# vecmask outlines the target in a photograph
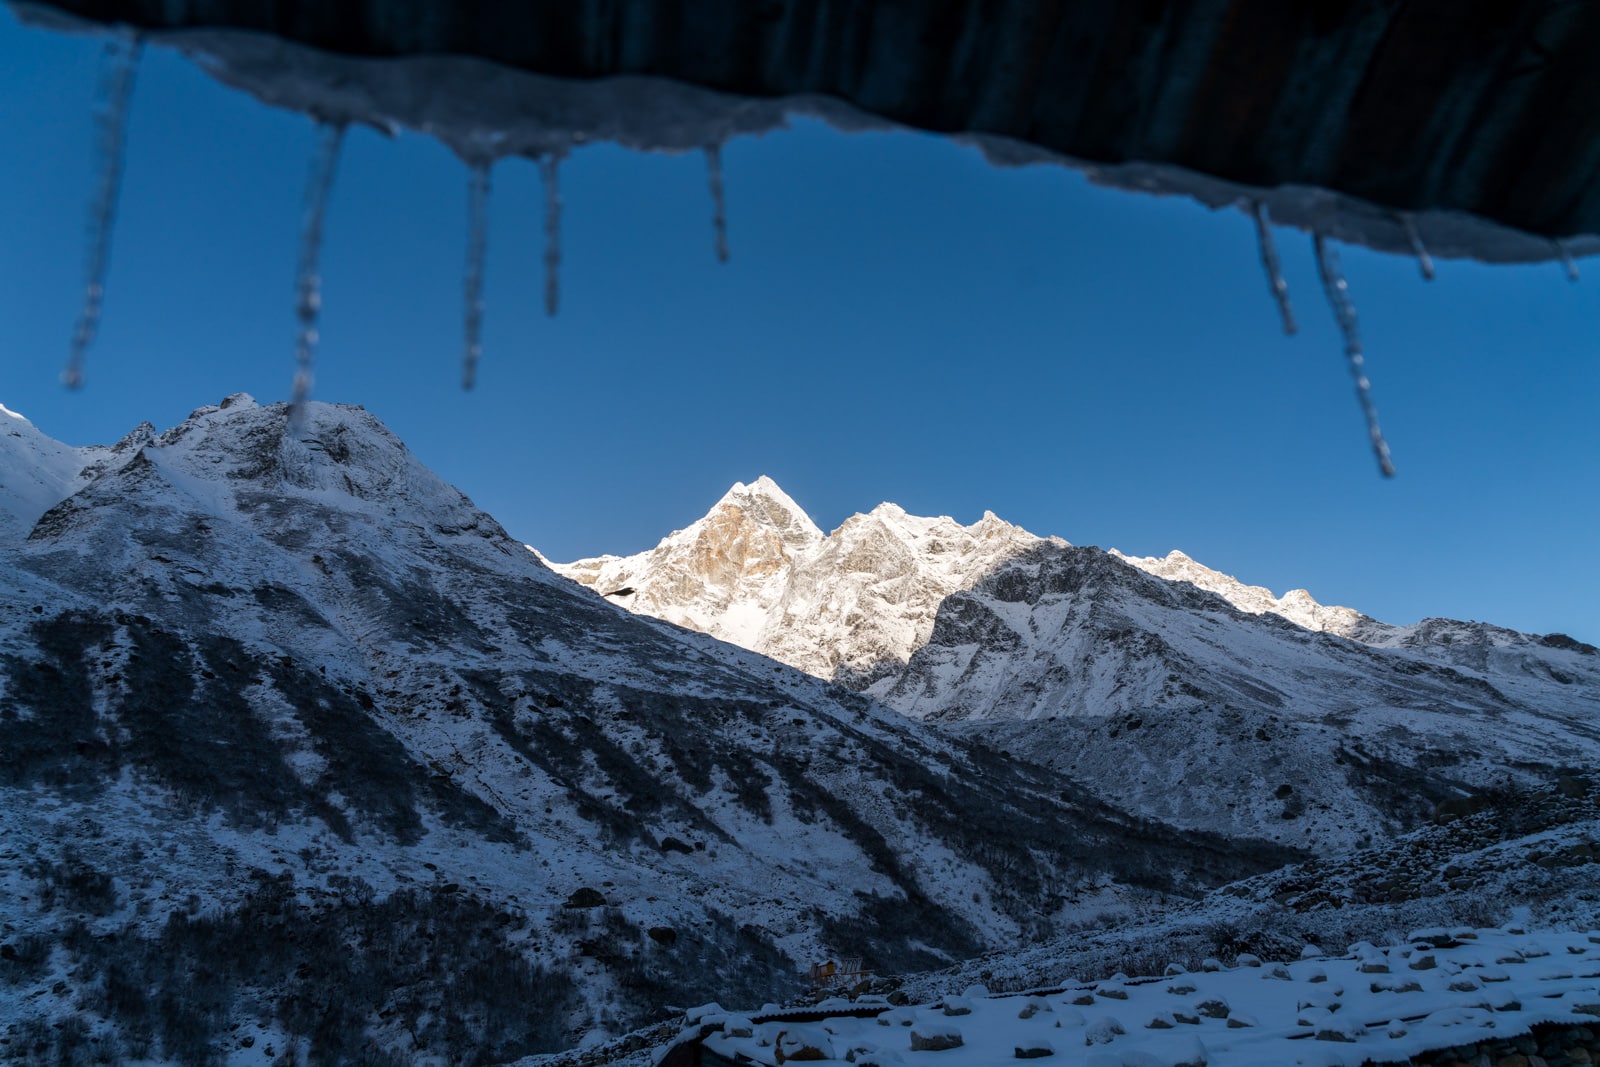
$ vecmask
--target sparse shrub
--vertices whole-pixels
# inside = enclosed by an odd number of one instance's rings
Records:
[[[43,934],[23,934],[0,948],[0,978],[9,983],[16,984],[31,980],[43,973],[53,949],[52,940]]]
[[[158,936],[98,935],[81,925],[63,932],[62,941],[78,962],[78,982],[85,1009],[106,1018],[122,1042],[121,1054],[207,1067],[222,1061],[223,1025],[230,1013],[246,1011],[300,1038],[313,1065],[367,1063],[382,1067],[409,1060],[371,1044],[367,1029],[382,1011],[405,1022],[421,1044],[452,1063],[496,1063],[567,1046],[566,1020],[573,1005],[571,985],[504,943],[504,928],[519,919],[465,893],[412,891],[358,903],[341,900],[325,910],[308,910],[295,899],[292,876],[255,872],[256,888],[240,905],[221,913],[192,916],[176,910]],[[44,966],[51,942],[39,937],[13,940],[5,971]],[[345,896],[355,902],[365,895],[353,879]],[[73,1055],[86,1057],[91,1043],[79,1042]]]

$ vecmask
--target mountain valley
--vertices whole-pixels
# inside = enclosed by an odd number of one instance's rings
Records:
[[[1296,848],[1167,826],[1076,791],[1061,776],[895,713],[854,692],[713,639],[624,611],[549,571],[363,410],[314,403],[296,428],[286,408],[235,395],[162,433],[143,425],[112,448],[70,449],[5,411],[0,682],[0,1004],[7,1005],[0,1052],[213,1061],[499,1062],[621,1032],[695,999],[780,1000],[801,990],[804,967],[830,953],[855,952],[881,971],[908,972],[1035,940],[1087,913],[1152,906],[1297,859]]]
[[[753,1007],[802,997],[810,964],[844,954],[864,957],[874,988],[913,996],[981,972],[999,988],[1062,967],[1135,966],[1137,943],[1158,937],[1172,952],[1237,951],[1291,937],[1374,936],[1399,906],[1409,921],[1489,921],[1511,908],[1594,922],[1583,896],[1597,828],[1592,784],[1567,772],[1595,765],[1600,655],[1574,640],[1436,620],[1406,628],[1241,585],[1179,555],[1144,561],[1034,536],[991,515],[968,527],[883,505],[826,535],[769,478],[734,487],[710,515],[641,557],[546,566],[362,409],[312,403],[302,419],[238,393],[163,432],[144,424],[110,447],[70,448],[0,408],[0,1060],[23,1062],[494,1064],[579,1046],[585,1065],[650,1053],[636,1026],[673,1026],[684,1005],[716,1000]]]

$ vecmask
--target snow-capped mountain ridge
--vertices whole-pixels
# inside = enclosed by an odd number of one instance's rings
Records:
[[[940,723],[1073,775],[1093,791],[1163,821],[1233,834],[1268,831],[1284,840],[1351,843],[1413,823],[1443,799],[1512,777],[1523,781],[1600,755],[1600,652],[1559,635],[1527,635],[1479,623],[1426,620],[1404,628],[1377,622],[1349,608],[1323,606],[1302,589],[1279,596],[1203,566],[1182,553],[1145,559],[1035,536],[991,515],[966,528],[947,518],[925,520],[887,503],[846,521],[805,556],[785,558],[764,574],[759,601],[731,579],[715,584],[720,602],[738,606],[740,629],[725,628],[715,606],[681,599],[666,574],[693,567],[673,544],[595,568],[592,560],[556,569],[602,589],[627,586],[636,592],[617,602],[740,642],[809,672],[852,686],[915,718]],[[741,520],[742,537],[755,537],[756,523]],[[697,540],[699,524],[674,537]]]
[[[563,563],[545,560],[554,570],[610,596],[631,610],[712,634],[823,677],[859,685],[883,677],[895,664],[904,664],[932,631],[928,606],[957,591],[971,588],[1007,560],[1041,544],[1070,547],[1061,537],[1039,537],[986,511],[978,522],[964,527],[949,517],[921,518],[888,501],[852,517],[826,535],[770,477],[763,475],[750,484],[736,483],[702,519],[665,537],[654,549],[624,557],[609,555]],[[1387,649],[1434,647],[1449,633],[1500,634],[1499,643],[1529,636],[1485,624],[1428,619],[1403,627],[1380,622],[1350,607],[1323,604],[1302,587],[1278,595],[1202,564],[1178,549],[1162,557],[1130,556],[1112,547],[1105,555],[1168,583],[1185,583],[1218,596],[1244,614],[1277,616],[1309,631],[1330,633]],[[863,616],[862,607],[894,618],[880,628]],[[805,641],[794,638],[796,625],[805,630]]]
[[[1373,622],[1367,616],[1347,607],[1321,605],[1306,589],[1292,589],[1279,598],[1265,587],[1248,585],[1231,576],[1207,567],[1178,550],[1173,550],[1165,557],[1135,557],[1126,555],[1113,548],[1109,550],[1111,555],[1154,576],[1170,581],[1188,582],[1203,590],[1218,594],[1239,610],[1254,614],[1275,614],[1309,630],[1333,632],[1347,637],[1356,635],[1363,624]]]
[[[708,633],[827,679],[856,684],[901,666],[931,630],[938,603],[977,574],[1041,540],[987,512],[979,522],[963,527],[950,517],[920,518],[888,502],[851,517],[826,536],[773,480],[763,475],[750,484],[736,483],[703,518],[663,539],[654,549],[629,557],[605,556],[549,566],[633,610]]]

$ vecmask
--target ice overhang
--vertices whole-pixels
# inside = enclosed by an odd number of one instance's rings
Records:
[[[1559,259],[1600,249],[1600,5],[1562,0],[892,0],[575,0],[561,4],[401,0],[357,4],[262,0],[59,0],[16,5],[25,17],[124,25],[192,53],[221,79],[273,103],[333,121],[405,126],[435,134],[464,156],[546,155],[588,140],[610,140],[641,149],[690,150],[779,125],[793,111],[818,114],[842,126],[893,124],[972,139],[997,163],[1054,161],[1080,167],[1101,183],[1147,192],[1187,194],[1213,207],[1260,203],[1273,221],[1385,251],[1508,262]]]
[[[1272,234],[1273,222],[1311,232],[1320,282],[1343,337],[1346,358],[1380,471],[1395,473],[1369,382],[1357,313],[1335,249],[1339,241],[1417,257],[1426,278],[1436,256],[1505,263],[1559,260],[1576,279],[1575,258],[1600,251],[1600,5],[1569,0],[635,0],[574,0],[564,3],[421,0],[309,3],[298,0],[12,0],[26,21],[108,31],[84,300],[63,380],[76,386],[100,316],[133,77],[144,41],[182,49],[222,81],[317,120],[322,130],[302,214],[294,413],[309,394],[318,322],[322,221],[345,130],[351,123],[428,132],[456,151],[470,170],[462,382],[471,388],[481,348],[489,170],[498,159],[521,155],[539,160],[546,192],[546,308],[554,315],[558,301],[560,160],[576,145],[607,140],[640,150],[706,152],[718,256],[726,258],[720,148],[730,138],[782,126],[796,112],[818,116],[842,128],[910,127],[972,142],[999,165],[1051,162],[1079,168],[1099,183],[1149,193],[1186,195],[1213,208],[1240,207],[1253,218],[1263,263],[1287,333],[1297,329]]]

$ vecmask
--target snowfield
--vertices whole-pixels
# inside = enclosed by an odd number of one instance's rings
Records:
[[[981,984],[918,1006],[888,1007],[872,1018],[833,1017],[803,1022],[776,1017],[756,1022],[721,1012],[715,1005],[688,1014],[688,1021],[710,1029],[703,1047],[727,1061],[777,1067],[787,1060],[846,1061],[864,1067],[926,1062],[953,1067],[983,1067],[1032,1058],[1097,1067],[1344,1067],[1403,1062],[1429,1052],[1522,1035],[1545,1023],[1600,1027],[1600,931],[1511,929],[1434,928],[1412,931],[1402,944],[1381,948],[1362,941],[1333,956],[1310,944],[1292,962],[1267,963],[1252,955],[1227,968],[1212,959],[1196,972],[1174,963],[1160,976],[1124,976],[994,997]],[[834,1001],[817,1006],[822,1013],[856,1005]]]

